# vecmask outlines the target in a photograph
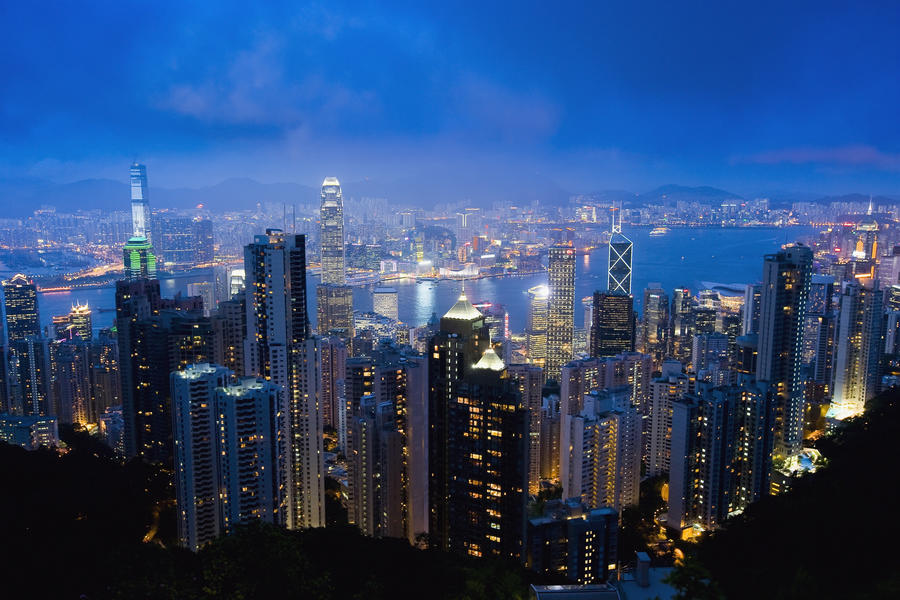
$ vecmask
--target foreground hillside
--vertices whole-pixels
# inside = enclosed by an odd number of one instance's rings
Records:
[[[889,390],[873,401],[864,416],[846,425],[839,435],[821,442],[819,446],[829,465],[802,479],[786,494],[765,499],[750,507],[743,516],[730,520],[726,527],[700,543],[694,563],[690,561],[678,576],[686,598],[760,599],[900,598],[900,558],[895,548],[900,532],[897,510],[900,485],[896,464],[900,434],[900,391]]]
[[[6,574],[33,591],[27,597],[64,599],[143,598],[215,599],[304,598],[327,600],[431,597],[453,599],[526,598],[530,575],[516,563],[461,558],[434,551],[420,551],[401,540],[377,540],[360,536],[354,528],[340,527],[291,533],[272,526],[250,527],[195,554],[173,547],[174,518],[168,477],[150,466],[133,461],[123,465],[102,446],[82,435],[69,439],[72,449],[64,455],[50,450],[31,452],[0,443],[0,555]]]

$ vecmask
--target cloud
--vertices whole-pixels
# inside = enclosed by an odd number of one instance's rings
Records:
[[[560,108],[543,94],[536,91],[519,92],[483,77],[470,74],[461,78],[455,89],[455,103],[451,105],[449,119],[462,118],[464,125],[505,141],[541,141],[556,133],[560,120]]]
[[[252,46],[238,53],[222,68],[217,68],[214,63],[202,76],[193,81],[173,82],[155,104],[157,108],[208,123],[229,125],[292,128],[306,127],[311,122],[330,124],[340,117],[370,113],[379,107],[371,91],[351,89],[316,72],[307,72],[298,77],[290,66],[289,55],[291,49],[276,35],[260,35]]]
[[[789,164],[795,165],[808,164],[817,164],[850,167],[867,167],[887,171],[900,171],[900,154],[884,152],[874,147],[865,145],[851,145],[831,148],[791,148],[768,151],[734,159],[731,163],[740,164],[761,164],[766,165]]]

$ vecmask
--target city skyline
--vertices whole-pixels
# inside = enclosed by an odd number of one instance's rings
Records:
[[[882,465],[900,426],[900,124],[896,118],[899,6],[779,5],[465,5],[171,4],[164,1],[137,12],[130,6],[6,10],[16,28],[0,39],[7,85],[0,106],[0,371],[0,482],[0,535],[11,574],[51,597],[315,598],[629,598],[892,597],[898,573],[892,553],[875,553],[864,576],[820,560],[894,537],[890,501],[898,487]],[[772,562],[772,546],[791,559]]]

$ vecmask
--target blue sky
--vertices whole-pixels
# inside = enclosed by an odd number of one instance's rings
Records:
[[[489,177],[491,172],[542,174],[573,191],[624,188],[641,192],[663,183],[718,185],[743,194],[778,189],[831,193],[849,192],[898,193],[900,181],[900,2],[640,2],[392,3],[98,2],[2,3],[0,22],[0,178],[35,177],[61,182],[96,177],[124,179],[127,163],[135,158],[147,163],[154,183],[170,187],[211,184],[231,175],[315,184],[326,174],[386,180],[461,170]]]

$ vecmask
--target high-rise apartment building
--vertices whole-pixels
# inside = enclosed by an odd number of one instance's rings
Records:
[[[635,342],[635,324],[633,304],[633,298],[628,294],[620,292],[604,292],[596,291],[594,295],[593,322],[591,328],[591,342],[590,355],[596,357],[612,356],[625,352],[633,351]]]
[[[610,574],[610,565],[615,565],[617,560],[617,543],[618,513],[610,508],[591,509],[577,498],[570,498],[565,500],[553,500],[547,503],[543,515],[529,520],[527,530],[527,553],[526,565],[536,572],[550,576],[562,576],[579,585],[590,585],[606,581]]]
[[[246,295],[246,337],[244,350],[245,374],[263,378],[279,386],[287,403],[289,416],[291,469],[287,523],[289,528],[316,527],[324,525],[324,473],[322,408],[320,404],[320,342],[311,338],[307,308],[305,236],[289,234],[276,230],[267,230],[266,235],[259,235],[245,249]]]
[[[150,228],[150,214],[148,188],[146,167],[142,164],[132,163],[130,170],[131,203],[132,219],[132,237],[143,238],[150,242],[151,233]]]
[[[347,344],[340,336],[328,336],[322,338],[320,342],[321,382],[320,386],[321,394],[320,404],[323,412],[323,425],[339,431],[347,424],[342,423],[342,418],[347,418],[342,406],[344,402],[344,381],[346,370],[346,364],[349,354]]]
[[[564,498],[578,497],[587,506],[592,508],[609,507],[617,510],[638,503],[641,457],[641,418],[637,407],[630,402],[631,390],[628,385],[588,393],[583,400],[583,407],[578,415],[562,415],[561,427],[567,430],[568,445],[561,448],[560,476]]]
[[[93,348],[91,342],[76,336],[71,339],[55,342],[51,345],[54,396],[56,400],[59,422],[65,424],[77,423],[81,425],[98,422],[97,408],[93,398]]]
[[[139,279],[134,281],[117,281],[117,325],[119,350],[119,363],[122,385],[123,415],[125,422],[125,447],[127,456],[141,456],[149,460],[170,463],[173,457],[170,373],[191,364],[211,361],[216,349],[215,330],[210,320],[203,316],[202,301],[197,297],[177,298],[173,300],[160,298],[158,280]]]
[[[40,336],[41,331],[37,300],[36,286],[23,274],[17,274],[9,280],[3,282],[3,296],[6,319],[6,330],[7,340],[11,342],[24,339],[30,336]]]
[[[812,250],[801,244],[785,246],[781,252],[765,256],[760,311],[760,325],[756,377],[758,381],[769,383],[778,400],[776,415],[776,452],[782,456],[791,456],[799,452],[802,446],[805,411],[802,341],[812,267]]]
[[[48,339],[41,337],[30,336],[10,342],[9,350],[11,357],[9,369],[9,379],[10,401],[15,413],[31,416],[52,416],[57,414],[52,385],[52,363]]]
[[[321,282],[325,284],[343,285],[346,281],[345,264],[345,250],[343,204],[342,193],[339,180],[335,177],[326,177],[323,182],[321,192],[320,227]]]
[[[287,408],[280,390],[271,382],[253,378],[235,380],[229,370],[218,365],[196,364],[171,374],[174,429],[176,501],[179,540],[182,546],[195,551],[221,535],[229,534],[236,526],[258,521],[284,525],[286,521],[290,472],[289,465],[289,434]]]
[[[681,399],[687,394],[693,392],[695,380],[682,372],[682,364],[674,360],[666,360],[662,366],[661,376],[650,383],[650,399],[648,403],[647,418],[648,424],[645,439],[645,458],[647,475],[652,476],[668,473],[670,468],[671,448],[671,436],[673,403]]]
[[[527,408],[529,417],[529,494],[536,494],[540,491],[541,473],[541,444],[543,396],[542,392],[543,384],[543,373],[541,368],[535,365],[523,364],[508,365],[508,370],[510,377],[517,381],[523,406]]]
[[[428,481],[427,458],[427,367],[424,357],[409,353],[391,342],[381,342],[368,356],[348,359],[343,389],[346,402],[347,444],[349,496],[349,520],[368,535],[406,538],[413,542],[418,534],[427,532],[427,497]]]
[[[864,411],[866,402],[876,395],[880,380],[881,362],[884,346],[884,321],[883,304],[884,292],[880,287],[877,279],[867,277],[858,279],[854,282],[845,282],[842,287],[838,320],[836,330],[836,350],[835,354],[833,395],[828,415],[838,420],[861,415]]]
[[[544,376],[549,379],[558,379],[561,366],[570,361],[574,355],[573,343],[574,333],[574,299],[576,254],[572,245],[554,245],[549,248],[548,271],[549,284],[547,338],[547,356]]]
[[[721,525],[728,516],[743,511],[748,505],[769,493],[772,470],[772,454],[774,433],[775,403],[767,385],[745,377],[737,385],[714,387],[708,384],[699,384],[697,392],[673,402],[671,462],[669,492],[668,526],[681,531],[694,527],[713,529]]]

